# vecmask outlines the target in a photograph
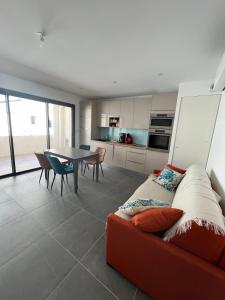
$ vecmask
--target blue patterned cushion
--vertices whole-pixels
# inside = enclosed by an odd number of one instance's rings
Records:
[[[173,170],[166,168],[164,168],[160,175],[155,179],[154,180],[155,182],[159,184],[167,190],[172,192],[173,191],[177,188],[178,184],[180,183],[184,176],[184,175],[177,172]]]
[[[123,205],[119,207],[119,211],[128,215],[132,216],[147,209],[155,207],[170,207],[170,205],[168,202],[160,200],[152,199],[140,199],[133,201],[129,201],[127,202]]]

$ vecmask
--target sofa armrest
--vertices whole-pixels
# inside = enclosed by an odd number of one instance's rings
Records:
[[[202,299],[207,300],[216,299],[220,300],[225,299],[225,272],[221,269],[186,251],[154,235],[143,232],[134,227],[129,221],[124,220],[116,215],[112,214],[108,215],[107,228],[106,251],[106,258],[107,262],[147,293],[156,299],[174,299],[172,300],[180,299],[184,300],[188,299]]]

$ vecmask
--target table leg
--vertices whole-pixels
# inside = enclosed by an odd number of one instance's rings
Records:
[[[78,187],[78,170],[79,162],[76,160],[73,161],[74,175],[74,192],[77,193]]]
[[[99,156],[97,156],[96,159],[96,182],[100,181],[99,180]]]

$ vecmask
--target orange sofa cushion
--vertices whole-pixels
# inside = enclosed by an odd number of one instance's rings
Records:
[[[224,269],[225,271],[225,247],[224,250],[220,259],[218,263],[218,266]]]
[[[138,228],[144,231],[149,232],[159,232],[168,229],[175,224],[182,215],[183,211],[179,209],[173,208],[153,208],[145,211],[134,216],[131,220],[132,224]]]
[[[193,221],[191,225],[191,229],[189,229],[186,233],[178,234],[169,241],[171,242],[179,247],[184,249],[210,262],[216,264],[220,257],[225,246],[225,236],[215,234],[215,232],[197,224]],[[225,258],[224,260],[224,267],[225,265]]]
[[[167,167],[174,171],[179,173],[184,174],[186,173],[186,170],[184,169],[182,169],[170,164],[166,164],[166,168]]]
[[[184,169],[182,169],[170,164],[167,164],[164,166],[172,170],[181,174],[185,174],[186,172],[186,170]],[[153,174],[158,177],[161,173],[162,171],[163,170],[156,169],[154,171],[153,169]]]

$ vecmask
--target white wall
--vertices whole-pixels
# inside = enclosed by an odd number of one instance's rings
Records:
[[[18,78],[18,77],[13,76],[5,74],[0,72],[0,88],[3,88],[21,92],[26,93],[33,95],[47,98],[64,102],[66,103],[75,104],[76,111],[75,120],[75,142],[77,146],[79,143],[79,102],[83,100],[85,100],[81,97],[70,93],[68,93],[58,89],[53,88],[34,82]]]
[[[223,93],[221,100],[216,124],[213,138],[209,156],[207,167],[207,171],[210,176],[212,183],[214,189],[221,195],[223,199],[222,203],[222,207],[225,214],[225,93]]]

